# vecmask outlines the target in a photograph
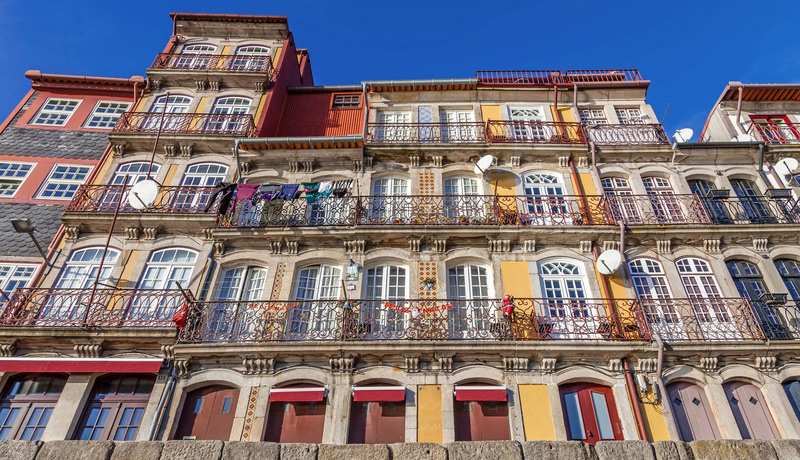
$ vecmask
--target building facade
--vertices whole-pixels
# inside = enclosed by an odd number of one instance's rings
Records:
[[[175,33],[149,69],[144,93],[108,134],[109,152],[92,181],[78,190],[62,217],[65,236],[54,266],[35,287],[15,290],[4,312],[0,435],[8,439],[197,439],[329,443],[449,442],[456,440],[663,440],[796,438],[800,432],[796,310],[800,283],[795,182],[769,170],[780,159],[792,157],[786,142],[738,138],[735,126],[720,140],[707,128],[698,143],[671,143],[646,99],[649,83],[637,70],[477,71],[475,78],[368,82],[350,86],[314,86],[308,52],[296,48],[284,17],[173,14]],[[730,105],[726,92],[710,116],[709,127]],[[759,108],[775,126],[774,110]]]

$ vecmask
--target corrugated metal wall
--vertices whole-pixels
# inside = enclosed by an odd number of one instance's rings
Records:
[[[333,92],[322,92],[320,93],[289,93],[276,137],[307,136],[339,136],[361,134],[363,119],[363,108],[349,109],[331,109]],[[335,94],[353,94],[360,95],[360,92],[339,92]]]

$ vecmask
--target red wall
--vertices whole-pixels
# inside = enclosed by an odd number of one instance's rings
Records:
[[[133,91],[131,90],[129,97],[120,97],[118,93],[113,95],[93,94],[89,95],[76,91],[60,91],[56,92],[46,91],[38,91],[32,103],[27,110],[13,126],[19,128],[25,128],[55,130],[62,130],[96,132],[109,132],[111,129],[93,129],[81,127],[94,109],[99,101],[116,101],[131,102],[133,98]],[[29,125],[29,123],[35,116],[41,107],[50,97],[61,99],[81,99],[80,103],[64,126],[52,127],[47,126]]]

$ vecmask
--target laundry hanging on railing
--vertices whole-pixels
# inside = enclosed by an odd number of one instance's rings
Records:
[[[217,182],[217,183],[212,190],[205,208],[203,212],[207,212],[213,205],[218,197],[220,198],[217,213],[220,214],[225,214],[230,206],[236,188],[236,184],[232,184],[225,182]]]
[[[273,198],[277,193],[281,186],[276,184],[260,184],[257,190],[252,199],[254,205],[258,199],[269,201],[273,199]]]
[[[298,197],[301,192],[299,190],[299,184],[282,184],[279,189],[277,193],[273,195],[273,200],[280,199],[289,201],[293,200]]]
[[[255,194],[260,184],[237,184],[237,191],[235,201],[238,202],[246,200],[250,200]]]
[[[343,180],[335,181],[332,186],[333,192],[333,196],[340,198],[346,196],[349,192],[350,187],[353,180],[348,178],[347,180]]]

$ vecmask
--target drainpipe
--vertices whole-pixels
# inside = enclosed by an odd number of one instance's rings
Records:
[[[596,146],[594,142],[589,142],[591,157],[591,169],[594,175],[594,179],[596,180],[598,185],[602,186],[601,180],[598,167],[597,168],[597,164],[596,157],[597,159],[596,150]]]
[[[647,440],[647,433],[646,429],[639,405],[639,400],[628,361],[626,358],[622,358],[622,360],[627,388],[629,397],[633,406],[635,419],[640,440]]]
[[[574,108],[579,115],[578,102],[578,87],[577,83],[573,83],[573,104]]]
[[[738,89],[737,111],[736,116],[736,125],[737,127],[741,127],[740,122],[742,106],[743,98],[743,86],[740,86]]]
[[[166,401],[168,397],[171,399],[171,393],[174,389],[176,379],[174,373],[175,373],[174,364],[172,366],[169,379],[165,388],[162,394],[156,410],[156,413],[147,438],[149,441],[153,441],[160,427],[166,405]]]
[[[363,96],[362,96],[364,107],[364,113],[362,125],[362,136],[366,136],[366,129],[368,118],[368,113],[369,107],[367,103],[367,83],[362,81],[362,90]]]
[[[658,347],[658,352],[657,365],[655,379],[659,394],[657,395],[656,400],[660,405],[663,414],[667,422],[667,426],[670,436],[675,439],[679,439],[679,435],[670,421],[674,419],[671,413],[671,406],[668,400],[666,388],[664,384],[662,376],[663,372],[664,354],[665,345],[659,334],[654,334],[653,337]]]
[[[242,175],[239,157],[239,152],[240,138],[239,140],[238,138],[234,140],[234,152],[236,165],[237,175],[237,183],[242,183]]]

